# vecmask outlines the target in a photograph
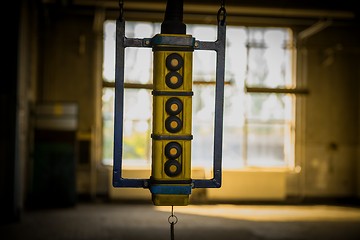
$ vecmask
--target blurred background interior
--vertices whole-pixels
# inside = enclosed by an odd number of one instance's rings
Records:
[[[194,189],[190,199],[192,205],[213,204],[235,204],[233,212],[243,204],[305,205],[310,203],[350,205],[357,208],[360,200],[360,31],[359,9],[355,1],[339,0],[246,0],[240,1],[226,0],[227,24],[225,82],[223,162],[223,186],[219,189]],[[148,189],[112,188],[114,94],[115,84],[115,21],[119,14],[119,0],[17,0],[4,3],[4,9],[11,17],[3,22],[4,62],[6,75],[0,82],[1,105],[0,132],[0,175],[1,223],[20,224],[29,221],[28,214],[37,219],[34,210],[47,208],[50,216],[58,208],[68,211],[100,210],[87,204],[100,202],[119,209],[132,209],[130,201],[151,206],[151,195]],[[149,178],[151,169],[152,83],[152,49],[127,48],[125,66],[125,99],[123,177]],[[213,139],[215,53],[195,51],[193,67],[193,113],[192,178],[211,178]],[[124,15],[126,22],[126,37],[150,38],[159,32],[167,1],[153,0],[124,0]],[[199,40],[216,41],[217,13],[221,1],[184,0],[184,21],[187,26],[187,32]],[[302,239],[297,231],[285,236],[271,236],[280,239]],[[116,239],[104,236],[86,238],[80,234],[76,239]],[[266,239],[266,234],[259,238],[245,234],[246,239]],[[359,223],[358,211],[349,217]],[[141,212],[157,215],[152,208]],[[181,208],[186,214],[194,208]],[[141,239],[130,235],[122,239]],[[145,218],[140,211],[137,218]],[[194,231],[202,227],[194,224]],[[227,212],[226,206],[218,211]],[[255,213],[260,207],[250,210]],[[214,226],[223,226],[214,222]]]

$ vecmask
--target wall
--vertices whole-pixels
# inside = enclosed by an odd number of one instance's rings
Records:
[[[312,197],[352,197],[356,195],[356,167],[358,159],[357,153],[359,126],[358,114],[359,78],[358,73],[359,63],[359,49],[358,45],[359,39],[353,36],[354,29],[330,27],[308,39],[305,45],[308,51],[307,82],[310,93],[306,100],[306,114],[305,118],[306,126],[305,136],[306,150],[304,166],[305,173],[305,195]]]
[[[76,156],[77,161],[76,170],[77,179],[76,186],[78,193],[83,194],[89,194],[94,187],[92,183],[94,179],[94,172],[92,168],[93,162],[93,148],[94,144],[93,139],[96,119],[95,114],[96,93],[95,72],[94,67],[95,63],[96,35],[94,28],[94,11],[82,10],[65,6],[58,6],[45,8],[40,14],[41,21],[40,30],[42,34],[40,40],[40,71],[38,85],[38,103],[47,102],[69,102],[76,103],[78,107],[77,131],[75,144],[77,149]]]
[[[76,102],[79,107],[79,131],[90,131],[94,123],[94,88],[93,65],[93,58],[94,34],[92,31],[93,15],[80,15],[61,13],[61,11],[57,11],[44,20],[43,29],[45,33],[42,45],[43,59],[41,82],[38,101],[63,101]]]
[[[20,174],[19,161],[16,155],[16,131],[18,127],[17,124],[17,113],[16,111],[18,103],[17,93],[19,85],[17,66],[19,59],[18,57],[19,35],[18,29],[20,25],[20,12],[21,6],[20,2],[10,2],[7,6],[9,11],[13,13],[14,18],[11,25],[9,24],[4,24],[6,35],[3,39],[3,46],[6,46],[7,51],[4,51],[4,55],[3,59],[6,60],[6,70],[0,82],[0,107],[1,111],[0,126],[0,210],[0,225],[4,223],[11,222],[19,218],[21,204],[19,204],[19,198],[21,197],[18,190],[20,186],[16,177]]]

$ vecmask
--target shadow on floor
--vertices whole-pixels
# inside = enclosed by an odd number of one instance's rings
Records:
[[[268,239],[295,240],[329,240],[334,239],[345,240],[360,239],[360,208],[348,206],[312,205],[297,206],[293,205],[252,205],[230,204],[218,204],[202,205],[198,204],[181,207],[175,207],[175,214],[179,220],[175,227],[175,240],[195,239],[218,240],[264,240]],[[19,222],[0,226],[0,238],[6,240],[93,240],[170,240],[170,225],[167,221],[172,207],[157,207],[149,203],[126,203],[82,202],[73,207],[63,208],[32,209],[24,212]]]

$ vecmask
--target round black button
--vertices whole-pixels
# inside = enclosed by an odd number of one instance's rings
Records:
[[[184,62],[182,57],[177,53],[173,53],[169,55],[168,55],[166,59],[166,66],[169,70],[173,71],[177,71],[178,70],[183,66]]]
[[[179,132],[182,128],[182,121],[176,116],[169,116],[165,121],[165,126],[166,130],[172,133],[174,133]]]
[[[177,142],[169,142],[165,147],[165,156],[170,159],[175,159],[177,158],[181,155],[182,151],[182,146]]]
[[[165,82],[168,87],[173,89],[177,89],[178,88],[182,85],[183,81],[183,77],[177,72],[169,72],[165,77]]]
[[[166,112],[170,115],[175,115],[179,114],[182,110],[183,109],[183,105],[182,101],[179,98],[173,97],[171,98],[170,98],[166,101],[165,108]]]
[[[164,169],[165,173],[169,176],[172,177],[176,176],[180,174],[182,170],[181,164],[176,160],[169,160],[165,162]]]

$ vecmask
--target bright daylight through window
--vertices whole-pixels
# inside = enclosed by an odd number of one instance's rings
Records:
[[[223,167],[229,169],[251,167],[281,167],[288,168],[294,166],[294,127],[295,121],[294,110],[295,96],[285,93],[271,92],[271,89],[295,87],[293,66],[294,52],[292,44],[292,34],[289,28],[271,28],[228,26],[226,47],[224,116]],[[152,94],[152,49],[136,48],[125,48],[125,78],[124,139],[123,162],[124,166],[150,166],[151,158]],[[192,167],[201,167],[212,169],[213,130],[216,54],[208,51],[194,51],[193,66],[193,116]],[[113,122],[115,67],[115,21],[105,21],[104,26],[103,101],[103,164],[112,165],[114,128]],[[145,22],[126,22],[126,37],[146,38],[151,37],[160,32],[160,24]],[[195,25],[187,24],[187,33],[202,41],[212,41],[216,40],[217,27],[213,25]],[[269,89],[266,93],[246,92],[247,87]]]

